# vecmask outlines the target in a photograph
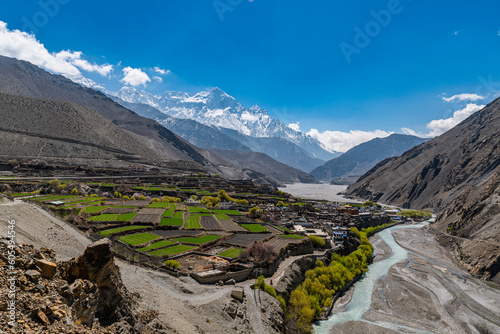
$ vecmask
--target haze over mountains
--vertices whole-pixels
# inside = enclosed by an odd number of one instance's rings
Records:
[[[443,233],[447,230],[457,237],[450,240],[456,256],[475,275],[500,282],[500,163],[500,99],[496,99],[481,110],[477,112],[449,131],[408,151],[399,157],[385,159],[348,188],[348,195],[360,197],[408,208],[427,208],[439,213],[437,225]]]
[[[186,138],[192,138],[191,143],[202,147],[241,150],[238,144],[228,147],[226,143],[220,141],[221,137],[216,132],[222,133],[236,140],[253,151],[265,153],[279,161],[308,172],[326,161],[339,155],[339,152],[331,152],[325,149],[319,141],[299,131],[292,129],[279,120],[270,116],[265,110],[257,106],[245,108],[235,99],[218,88],[193,94],[181,92],[168,92],[162,95],[155,95],[126,86],[117,93],[105,92],[109,95],[114,97],[116,101],[128,107],[146,117],[151,117],[172,130],[175,128],[178,134]],[[192,120],[211,127],[216,133],[204,128],[204,132],[211,135],[210,140],[199,143],[196,139],[189,135],[191,128],[181,121],[187,119]],[[144,105],[154,108],[149,110]],[[151,116],[145,116],[147,111]],[[180,119],[177,123],[176,119]]]
[[[351,149],[340,156],[329,161],[313,170],[310,174],[320,180],[327,181],[334,179],[338,179],[359,176],[364,174],[378,163],[386,158],[398,156],[410,149],[426,141],[425,139],[414,136],[398,134],[393,134],[388,137],[382,138],[377,138],[361,144]]]

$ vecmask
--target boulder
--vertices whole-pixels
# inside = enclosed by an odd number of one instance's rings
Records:
[[[36,265],[40,270],[43,277],[51,279],[55,275],[56,271],[57,268],[55,263],[48,261],[44,259],[40,259],[36,261]]]

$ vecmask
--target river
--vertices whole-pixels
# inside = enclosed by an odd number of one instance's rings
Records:
[[[348,321],[365,320],[362,315],[369,310],[371,303],[371,296],[376,282],[379,278],[387,274],[389,268],[395,264],[408,258],[408,254],[406,250],[397,243],[391,233],[395,230],[409,228],[421,228],[427,223],[415,225],[399,225],[382,231],[377,234],[392,250],[392,254],[386,259],[375,263],[369,266],[369,270],[362,279],[355,283],[354,288],[354,292],[351,300],[346,307],[344,312],[333,314],[328,320],[322,321],[314,326],[314,334],[327,334],[334,325]],[[381,327],[389,328],[389,324]]]

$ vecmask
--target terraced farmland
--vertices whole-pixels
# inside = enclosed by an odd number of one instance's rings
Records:
[[[233,258],[235,258],[241,255],[245,250],[240,248],[235,248],[233,247],[217,255],[221,256]]]
[[[124,222],[128,222],[132,220],[136,215],[136,214],[134,211],[133,213],[129,213],[121,214],[116,218],[116,221]]]
[[[108,208],[107,206],[87,206],[83,212],[86,213],[95,213],[100,212]]]
[[[162,217],[172,217],[174,213],[174,211],[170,209],[168,209],[164,211],[162,215]]]
[[[119,240],[129,245],[133,246],[142,245],[146,243],[160,238],[158,235],[150,233],[140,233],[138,234],[133,234],[120,237]]]
[[[173,239],[174,241],[191,244],[204,244],[218,239],[222,237],[221,236],[215,235],[203,235],[205,236],[197,237],[186,237]]]
[[[234,232],[245,232],[248,231],[235,223],[229,220],[220,220],[219,223],[225,231]]]
[[[207,208],[193,206],[189,206],[188,208],[188,212],[191,213],[210,213],[210,210],[206,209]]]
[[[175,245],[177,246],[173,246],[152,251],[148,253],[149,255],[159,257],[176,255],[197,248],[197,246],[183,245]]]
[[[219,220],[230,220],[230,219],[227,215],[223,214],[215,214],[216,219]]]
[[[182,226],[183,224],[183,219],[181,218],[162,218],[160,224],[162,226]]]
[[[116,233],[127,231],[131,231],[143,229],[148,228],[148,226],[124,226],[126,227],[122,227],[105,230],[99,232],[98,234],[105,237]]]
[[[277,236],[270,240],[265,242],[265,244],[271,245],[276,252],[279,252],[282,248],[286,248],[289,244],[294,243],[300,243],[304,241],[304,238],[292,238],[280,236]]]
[[[96,221],[100,222],[115,221],[115,220],[118,215],[119,214],[103,214],[99,215],[93,216],[88,219],[88,221]]]
[[[219,210],[213,209],[215,210],[210,210],[215,214],[221,214],[230,215],[241,216],[242,214],[242,213],[236,210]]]
[[[176,218],[183,218],[183,216],[184,212],[182,211],[177,211],[175,212],[173,217]]]
[[[241,226],[250,232],[255,233],[264,232],[268,232],[266,228],[263,226],[259,224],[241,224]]]
[[[227,244],[241,247],[245,248],[253,243],[257,241],[258,242],[266,239],[272,236],[273,235],[269,233],[267,234],[237,234],[224,241]]]
[[[170,246],[176,244],[176,242],[171,241],[167,240],[163,240],[161,241],[160,241],[153,243],[149,246],[138,249],[140,251],[145,252],[153,250]]]
[[[201,229],[201,224],[199,223],[200,219],[200,217],[198,216],[193,216],[195,217],[189,216],[186,220],[186,222],[184,228],[187,229]]]
[[[201,216],[200,219],[200,223],[203,229],[208,231],[212,231],[223,230],[221,225],[219,223],[214,217],[210,216]]]
[[[175,210],[176,206],[174,203],[162,202],[153,202],[146,207],[151,208],[164,208],[168,209]]]

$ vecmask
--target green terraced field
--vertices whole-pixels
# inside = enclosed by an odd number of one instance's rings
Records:
[[[99,234],[102,236],[108,236],[112,234],[121,232],[125,231],[129,231],[143,229],[149,227],[147,226],[127,226],[125,227],[115,228],[101,231],[97,234]]]
[[[174,211],[170,209],[167,209],[167,211],[166,209],[162,215],[162,217],[172,217],[172,216],[174,213]]]
[[[193,213],[195,214],[190,214],[189,217],[198,217],[205,216],[210,217],[213,215],[210,213]]]
[[[120,237],[120,239],[119,240],[123,242],[132,246],[134,246],[141,245],[146,243],[157,239],[160,238],[159,236],[151,233],[141,233],[137,234],[133,234]]]
[[[287,235],[279,235],[278,237],[284,238],[299,239],[303,239],[306,237],[294,234],[289,234]]]
[[[102,215],[93,216],[88,219],[88,221],[115,221],[115,220],[118,215],[119,214],[100,214]]]
[[[89,206],[85,208],[84,213],[94,213],[99,212],[103,210],[109,208],[106,206]]]
[[[235,258],[241,255],[245,250],[240,248],[231,248],[219,254],[218,255],[226,257]]]
[[[204,244],[218,239],[222,237],[221,236],[215,235],[203,235],[205,236],[197,237],[187,237],[172,239],[175,241],[186,243],[195,244]]]
[[[188,212],[191,213],[210,213],[210,210],[207,209],[202,207],[189,206],[188,208]]]
[[[146,207],[151,208],[162,208],[171,209],[175,209],[175,204],[166,202],[153,202]],[[172,206],[173,204],[173,208]]]
[[[125,222],[131,221],[136,215],[138,213],[133,212],[133,213],[120,214],[116,219],[116,221]]]
[[[114,187],[118,185],[114,183],[101,183],[101,185],[99,186],[104,187]]]
[[[175,245],[177,246],[173,246],[161,249],[156,250],[148,253],[150,255],[159,257],[168,255],[169,256],[176,255],[193,249],[197,248],[196,246],[180,245]]]
[[[160,225],[163,226],[182,226],[183,222],[183,219],[181,218],[162,218],[161,221]]]
[[[214,214],[218,214],[233,215],[241,215],[243,214],[236,210],[217,210],[213,209],[215,210],[211,210]]]
[[[191,216],[186,219],[185,228],[186,229],[199,229],[201,228],[201,224],[199,222],[200,218],[199,216],[191,217]]]
[[[169,246],[176,244],[177,243],[172,241],[166,240],[161,240],[163,241],[156,242],[147,247],[144,247],[137,250],[144,252],[153,250]]]
[[[182,211],[177,211],[175,212],[173,217],[176,218],[183,218],[183,216],[184,212]]]
[[[227,215],[223,214],[216,214],[215,216],[217,220],[230,220],[230,219]]]
[[[251,232],[267,232],[267,230],[264,226],[257,224],[241,224],[240,226],[246,229]]]

